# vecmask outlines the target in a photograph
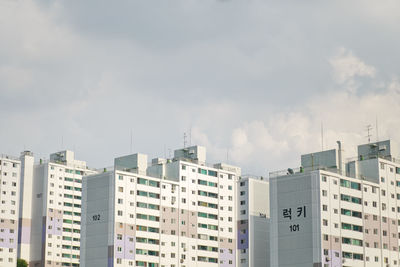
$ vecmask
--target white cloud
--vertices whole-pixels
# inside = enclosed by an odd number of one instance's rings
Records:
[[[267,172],[282,168],[294,167],[300,165],[300,155],[322,150],[321,123],[323,123],[324,149],[335,148],[337,139],[343,142],[345,151],[345,157],[356,157],[356,146],[367,142],[366,126],[370,124],[374,126],[377,117],[379,121],[379,140],[390,138],[394,140],[400,140],[400,126],[399,122],[400,106],[400,86],[398,81],[395,79],[387,82],[379,82],[380,86],[384,85],[384,89],[369,94],[361,95],[347,91],[347,82],[339,90],[316,96],[310,99],[290,112],[279,111],[265,115],[263,120],[256,119],[244,121],[230,133],[223,133],[231,135],[231,157],[234,162],[245,167],[245,171],[252,170],[263,176]],[[340,64],[348,74],[343,74],[346,79],[351,79],[356,75],[365,75],[373,78],[375,67],[364,65],[361,60],[351,56],[346,56],[352,67]],[[212,142],[208,144],[213,147],[221,147],[220,143]],[[372,132],[372,140],[377,140],[375,127]],[[204,132],[211,131],[205,127]]]
[[[342,47],[339,50],[336,56],[335,56],[329,61],[332,66],[335,80],[341,85],[345,85],[350,92],[355,92],[358,87],[356,80],[356,78],[361,77],[366,77],[373,78],[376,73],[376,69],[372,66],[368,65],[361,60],[357,57],[350,51]]]

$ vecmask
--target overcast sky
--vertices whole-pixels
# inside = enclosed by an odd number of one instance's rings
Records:
[[[169,155],[169,150],[183,147],[183,134],[187,133],[187,142],[207,146],[209,162],[228,162],[242,167],[245,174],[265,175],[271,171],[298,166],[301,154],[321,150],[321,122],[324,129],[324,149],[334,148],[337,140],[342,140],[348,157],[354,156],[355,145],[367,142],[366,125],[372,124],[372,141],[377,139],[375,127],[378,118],[379,139],[391,138],[400,141],[400,6],[399,0],[367,1],[307,1],[209,0],[155,1],[131,0],[39,1],[1,0],[0,8],[0,152],[17,156],[23,150],[32,150],[38,158],[48,158],[50,153],[63,149],[75,150],[77,159],[86,160],[91,167],[111,166],[114,158],[131,152],[131,131],[133,138],[133,152],[145,153],[152,157]]]

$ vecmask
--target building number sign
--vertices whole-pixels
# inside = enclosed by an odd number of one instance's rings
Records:
[[[284,219],[288,219],[291,220],[294,218],[298,218],[302,217],[306,218],[306,206],[301,206],[294,209],[296,211],[292,213],[292,208],[287,208],[283,209],[282,214]],[[300,225],[298,224],[292,224],[289,226],[290,232],[295,232],[300,231]]]
[[[93,221],[99,221],[100,219],[100,214],[95,214],[97,215],[93,215],[92,219],[93,217]]]

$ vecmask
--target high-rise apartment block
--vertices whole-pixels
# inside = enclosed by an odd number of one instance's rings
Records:
[[[83,182],[81,256],[81,266],[145,266],[150,267],[229,266],[236,266],[237,262],[237,225],[237,206],[236,195],[237,181],[240,175],[240,168],[224,164],[206,165],[206,149],[199,145],[174,151],[174,159],[154,159],[148,166],[146,154],[135,154],[115,159],[114,170],[86,177]]]
[[[76,160],[72,151],[63,151],[50,155],[50,160],[35,164],[33,155],[29,152],[22,153],[21,158],[22,167],[21,184],[21,201],[19,217],[20,224],[18,257],[27,260],[30,267],[57,266],[79,266],[80,260],[80,239],[82,180],[82,176],[98,173],[88,168],[85,162]]]
[[[340,143],[338,149],[309,154],[302,156],[302,167],[298,169],[289,169],[283,173],[270,173],[271,215],[271,266],[300,267],[357,266],[399,266],[400,262],[399,244],[400,232],[400,162],[390,141],[383,141],[358,146],[358,157],[345,161]]]
[[[3,155],[4,156],[0,156],[0,231],[0,266],[16,266],[17,258],[18,230],[19,195],[20,183],[19,178],[21,165],[18,159]]]
[[[269,201],[269,183],[262,177],[241,177],[238,182],[237,196],[238,208],[237,234],[238,246],[238,257],[239,257],[237,266],[244,267],[250,267],[254,266],[261,267],[265,267],[269,266],[270,257],[269,252],[269,230],[270,224]]]

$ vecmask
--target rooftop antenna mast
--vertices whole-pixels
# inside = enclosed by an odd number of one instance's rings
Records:
[[[132,153],[133,141],[133,132],[131,128],[130,135],[130,153]]]
[[[379,142],[379,138],[378,125],[378,118],[376,115],[376,136],[377,142]]]
[[[372,134],[369,132],[372,130],[372,126],[371,125],[367,125],[366,127],[367,131],[367,136],[366,136],[368,139],[368,143],[370,143],[370,141]]]
[[[323,122],[321,122],[321,141],[322,151],[324,151],[324,135]]]
[[[189,134],[189,146],[193,145],[192,144],[191,142],[192,140],[192,133],[191,135],[192,131],[192,125],[190,125]]]
[[[186,147],[187,139],[186,141],[187,138],[186,131],[183,136],[184,148],[186,148]]]

